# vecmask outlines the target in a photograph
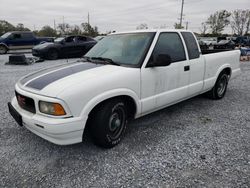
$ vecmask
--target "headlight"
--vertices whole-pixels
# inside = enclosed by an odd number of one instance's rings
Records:
[[[39,108],[40,112],[44,113],[49,115],[60,116],[66,115],[66,113],[63,107],[58,103],[54,103],[42,101],[39,101]]]

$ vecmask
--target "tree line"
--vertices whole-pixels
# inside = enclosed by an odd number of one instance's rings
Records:
[[[250,10],[246,9],[248,10],[235,10],[231,12],[224,10],[218,11],[213,14],[210,15],[206,21],[201,24],[201,28],[200,30],[202,35],[213,34],[211,35],[217,36],[221,34],[227,26],[230,26],[234,35],[240,36],[244,35],[248,35],[250,31]]]
[[[47,25],[43,26],[40,30],[34,30],[33,32],[38,36],[57,37],[65,35],[83,35],[95,37],[95,36],[99,35],[98,27],[96,26],[92,26],[88,23],[83,23],[79,25],[71,25],[67,23],[60,23],[55,27],[57,28],[52,28],[51,26]],[[12,31],[29,31],[31,30],[23,25],[25,24],[20,23],[15,26],[12,24],[4,20],[0,20],[0,36],[7,32]]]
[[[227,26],[231,26],[232,31],[235,36],[249,35],[250,29],[250,9],[243,10],[239,9],[232,11],[223,10],[217,11],[209,16],[206,21],[201,23],[200,32],[200,36],[220,36]],[[48,25],[43,26],[41,30],[37,30],[33,31],[36,35],[41,36],[56,37],[64,35],[85,35],[94,37],[99,35],[98,26],[92,26],[88,23],[83,23],[79,25],[71,25],[67,23],[60,23],[54,28]],[[23,25],[25,24],[20,23],[15,26],[12,24],[4,20],[0,20],[0,35],[1,35],[9,31],[29,31],[31,30]],[[136,27],[136,29],[148,29],[148,25],[144,23]],[[179,26],[181,25],[175,22],[174,28],[178,29],[182,29],[185,27]]]

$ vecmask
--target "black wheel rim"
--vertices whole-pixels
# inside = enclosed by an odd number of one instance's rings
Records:
[[[225,76],[221,77],[221,78],[218,83],[218,85],[217,92],[218,96],[222,96],[224,93],[226,89],[227,83],[227,78],[228,77]]]
[[[110,117],[109,120],[109,127],[108,125],[109,131],[109,137],[113,140],[114,140],[120,137],[121,133],[122,133],[126,122],[125,112],[123,108],[121,107],[117,107],[113,112]]]

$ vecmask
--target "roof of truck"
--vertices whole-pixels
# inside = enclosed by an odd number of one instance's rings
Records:
[[[139,30],[129,31],[115,32],[110,34],[117,34],[132,33],[142,33],[157,32],[192,32],[192,31],[181,29],[148,29],[144,30]]]

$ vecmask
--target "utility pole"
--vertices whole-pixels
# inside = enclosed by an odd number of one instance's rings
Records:
[[[63,34],[65,34],[65,24],[64,15],[63,18]]]
[[[90,16],[88,11],[87,21],[88,19],[88,34],[90,34]]]
[[[54,29],[56,32],[56,22],[54,18]]]
[[[189,22],[187,20],[186,25],[186,30],[188,30],[188,26]]]
[[[183,10],[184,4],[184,0],[182,0],[181,11],[180,24],[180,29],[182,27],[183,15]]]

